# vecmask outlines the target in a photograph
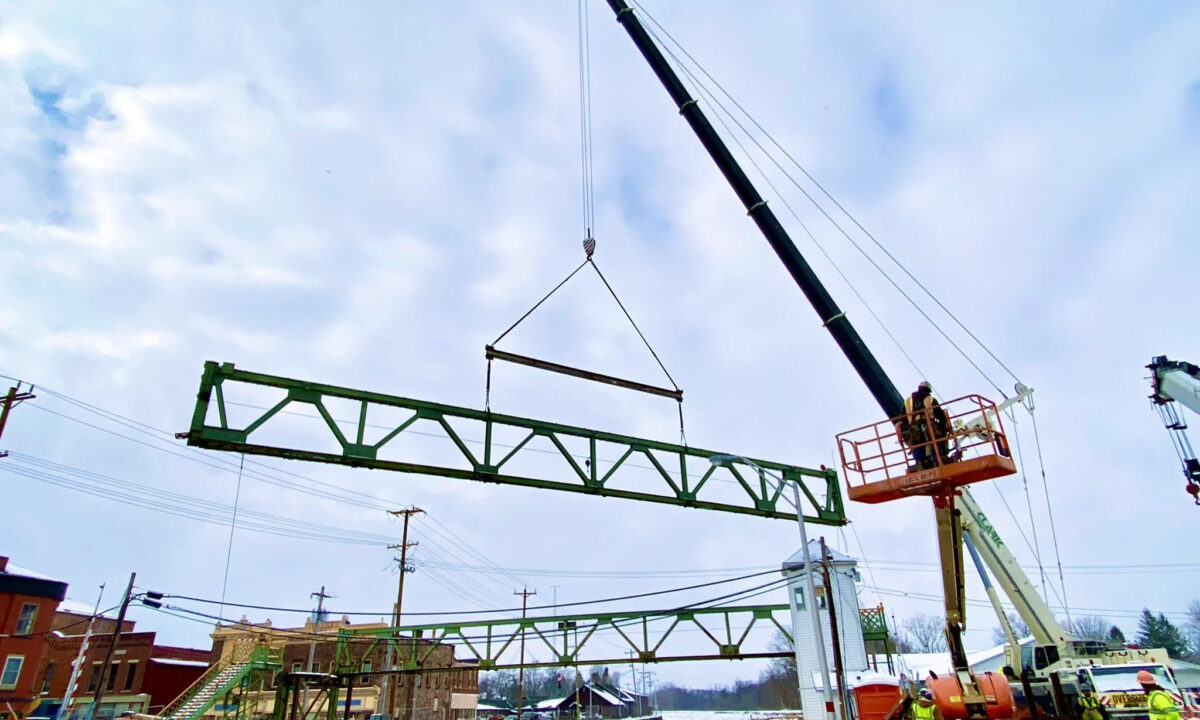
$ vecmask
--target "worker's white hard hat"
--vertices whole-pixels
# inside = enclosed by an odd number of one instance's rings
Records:
[[[932,390],[932,386],[930,382],[926,380],[922,380],[918,385],[918,389]]]

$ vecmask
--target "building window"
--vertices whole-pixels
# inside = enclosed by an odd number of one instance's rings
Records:
[[[310,665],[310,672],[316,673],[320,673],[320,663],[315,661]]]
[[[794,589],[793,593],[796,607],[799,611],[805,609],[805,597],[804,588],[799,587]],[[815,587],[814,589],[817,600],[817,605],[818,609],[827,609],[826,599],[823,587]]]
[[[371,673],[373,665],[371,660],[366,659],[362,661],[361,672],[366,673]],[[361,680],[363,685],[367,685],[371,682],[371,678],[368,676],[363,676]]]
[[[99,685],[102,666],[102,662],[93,662],[92,669],[89,681],[88,690],[89,693],[94,693]]]
[[[12,690],[16,687],[25,656],[15,655],[9,655],[5,661],[2,672],[0,672],[0,690]]]
[[[106,679],[105,692],[112,692],[115,688],[117,677],[119,673],[119,661],[114,661],[110,667]]]
[[[294,662],[292,668],[292,672],[293,674],[301,672],[302,667],[302,663],[298,662]]]
[[[133,660],[128,663],[128,667],[124,687],[124,691],[129,691],[134,688],[136,672],[138,665],[138,660]]]
[[[47,666],[43,679],[40,693],[44,695],[49,693],[55,670],[55,664],[51,661]]]
[[[25,603],[22,606],[18,619],[14,635],[28,635],[32,633],[37,614],[38,606],[33,603]]]

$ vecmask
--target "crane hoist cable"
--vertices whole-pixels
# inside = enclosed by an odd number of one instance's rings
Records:
[[[682,406],[683,393],[611,284],[596,263],[593,257],[597,246],[595,235],[595,205],[590,80],[590,35],[586,0],[578,0],[578,35],[580,116],[581,178],[585,260],[485,348],[487,363],[485,395],[485,410],[490,411],[490,400],[493,360],[501,360],[655,395],[673,398],[677,403],[681,444],[687,445]],[[670,389],[615,377],[512,353],[497,348],[498,343],[569,281],[586,265],[590,265],[639,337],[671,385]]]

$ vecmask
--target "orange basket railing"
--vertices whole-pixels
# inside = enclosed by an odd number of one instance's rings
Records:
[[[931,408],[916,409],[913,413],[874,423],[842,433],[837,436],[839,452],[852,499],[875,502],[913,494],[936,494],[954,487],[1015,472],[1001,418],[994,403],[979,395],[967,395]]]

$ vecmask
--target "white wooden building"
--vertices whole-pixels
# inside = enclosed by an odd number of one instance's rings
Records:
[[[788,592],[796,654],[803,716],[811,720],[823,720],[825,716],[821,674],[809,611],[805,575],[807,571],[802,551],[798,551],[783,563],[782,570],[788,581]],[[827,547],[834,611],[838,619],[839,641],[843,664],[848,677],[868,669],[860,617],[856,583],[859,578],[856,560]],[[829,605],[820,564],[821,544],[815,540],[809,542],[809,553],[816,571],[813,576],[818,613],[822,628],[831,681],[836,689],[836,681],[833,677],[833,652]]]

